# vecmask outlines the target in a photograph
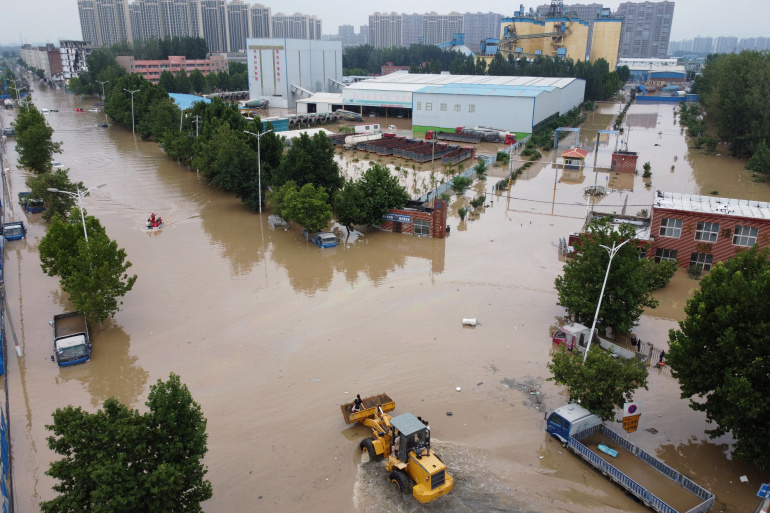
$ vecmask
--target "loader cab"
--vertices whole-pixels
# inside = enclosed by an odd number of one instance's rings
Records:
[[[409,453],[414,451],[416,455],[422,454],[422,450],[428,448],[428,431],[425,425],[412,414],[408,413],[399,416],[391,420],[391,424],[397,431],[397,435],[400,439],[399,444],[399,450],[394,454],[401,462],[407,462]]]

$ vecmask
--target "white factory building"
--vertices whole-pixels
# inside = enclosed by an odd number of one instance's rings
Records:
[[[249,81],[249,95],[251,100],[258,99],[268,100],[271,107],[294,109],[298,99],[307,98],[317,92],[339,93],[342,86],[342,45],[340,41],[330,41],[272,38],[248,38],[246,42],[247,48],[247,65]]]
[[[406,115],[412,117],[414,132],[435,129],[452,130],[460,126],[483,126],[514,132],[532,133],[539,124],[579,106],[584,100],[585,80],[572,78],[560,78],[421,74],[393,73],[384,76],[347,85],[342,91],[344,108],[366,115],[371,112],[385,116]]]

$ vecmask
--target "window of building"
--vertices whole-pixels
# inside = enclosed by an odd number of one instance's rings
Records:
[[[667,218],[663,218],[661,221],[659,235],[669,237],[673,237],[678,238],[681,236],[681,232],[683,221],[680,219]]]
[[[414,236],[430,236],[430,220],[416,219],[414,221]]]
[[[677,261],[677,255],[678,251],[670,249],[658,248],[655,255],[655,262],[658,263],[663,260]]]
[[[733,237],[733,245],[744,246],[752,246],[756,243],[758,235],[758,228],[741,226],[736,226],[735,231]]]
[[[701,253],[692,253],[690,260],[690,266],[694,265],[698,266],[702,270],[707,271],[711,270],[713,262],[713,255],[709,254]]]
[[[718,237],[719,227],[719,223],[699,222],[698,221],[695,236],[695,240],[710,242],[716,242]]]

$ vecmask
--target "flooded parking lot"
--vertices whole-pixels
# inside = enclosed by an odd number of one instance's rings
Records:
[[[7,367],[17,512],[39,511],[38,502],[52,498],[53,480],[43,474],[55,455],[47,448],[45,427],[56,407],[72,404],[93,411],[111,396],[142,411],[150,385],[174,372],[187,384],[208,420],[209,452],[205,459],[215,496],[203,505],[206,511],[334,512],[437,511],[648,511],[545,434],[543,415],[568,399],[560,389],[547,381],[551,332],[563,317],[552,283],[562,268],[557,253],[558,238],[580,229],[588,207],[583,186],[610,181],[610,174],[586,169],[582,181],[565,181],[551,154],[525,172],[510,190],[493,196],[490,189],[506,169],[492,168],[489,179],[467,195],[488,191],[490,202],[477,216],[462,222],[453,214],[450,238],[437,240],[370,230],[349,236],[337,227],[342,243],[334,250],[320,250],[302,239],[298,226],[275,230],[237,199],[210,187],[196,173],[169,160],[155,142],[143,142],[121,127],[98,128],[105,114],[73,111],[93,103],[40,87],[35,104],[60,110],[46,115],[64,151],[57,159],[88,187],[107,183],[84,200],[84,206],[127,253],[138,279],[115,319],[93,329],[94,356],[88,364],[62,369],[51,362],[51,317],[70,308],[55,279],[42,274],[36,248],[46,229],[39,215],[24,215],[14,202],[4,202],[7,218],[24,219],[29,226],[27,240],[8,244],[4,269],[8,309],[23,357],[17,360],[12,350]],[[668,370],[651,370],[650,389],[636,395],[644,407],[639,430],[629,438],[717,495],[716,511],[743,512],[755,507],[755,489],[768,478],[729,459],[729,437],[707,440],[705,416],[689,410]],[[633,105],[627,117],[632,129],[622,139],[653,167],[652,188],[647,189],[641,176],[594,202],[599,211],[649,210],[654,189],[770,200],[768,184],[753,182],[738,161],[688,150],[670,105]],[[344,424],[337,407],[359,393],[364,396],[383,392],[396,400],[396,413],[411,412],[430,420],[434,440],[457,483],[453,493],[427,506],[396,495],[386,482],[384,469],[374,464],[360,465],[358,445],[368,429]],[[657,292],[662,307],[645,314],[637,331],[641,338],[664,344],[694,283],[681,272],[668,291]],[[620,106],[606,103],[590,116],[580,133],[581,143],[591,147],[597,130],[607,129]],[[8,140],[10,197],[23,190],[26,173],[15,167],[14,141]],[[597,166],[607,166],[615,142],[613,135],[599,145]],[[162,215],[166,224],[162,231],[146,232],[143,225],[150,211]],[[462,327],[465,316],[479,319],[477,327]],[[452,198],[453,213],[465,201]]]

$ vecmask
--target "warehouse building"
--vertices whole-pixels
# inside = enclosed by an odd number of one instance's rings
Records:
[[[342,43],[338,41],[328,41],[274,38],[264,39],[248,38],[246,42],[250,100],[260,99],[269,101],[271,107],[282,108],[295,108],[297,100],[309,97],[318,92],[337,93],[342,86]]]
[[[460,126],[485,126],[516,133],[531,133],[543,123],[578,106],[584,101],[585,81],[580,79],[562,78],[414,74],[396,73],[385,76],[348,85],[342,91],[345,108],[365,115],[371,113],[387,116],[404,116],[413,118],[413,131],[420,132],[434,129],[451,131]]]

